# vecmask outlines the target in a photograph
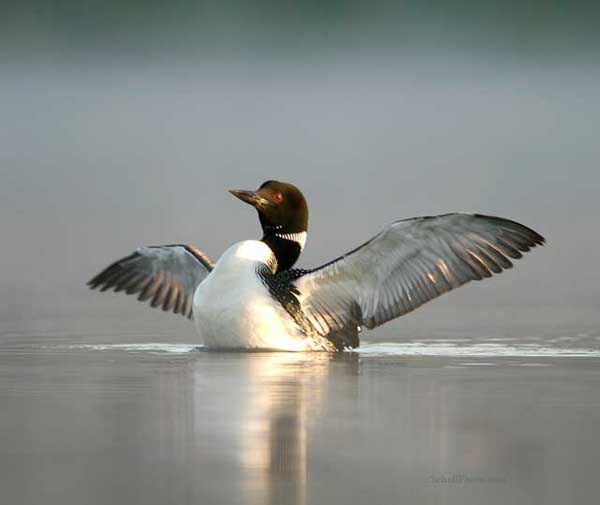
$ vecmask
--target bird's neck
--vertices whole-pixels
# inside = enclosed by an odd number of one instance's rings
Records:
[[[270,231],[266,231],[261,241],[268,245],[277,259],[277,272],[290,269],[296,262],[300,255],[304,247],[306,240],[306,232],[289,233]]]

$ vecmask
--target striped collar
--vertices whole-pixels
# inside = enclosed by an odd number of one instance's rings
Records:
[[[276,237],[295,242],[299,244],[301,251],[304,249],[306,243],[307,237],[307,233],[305,230],[304,232],[288,233],[276,233],[274,234]]]

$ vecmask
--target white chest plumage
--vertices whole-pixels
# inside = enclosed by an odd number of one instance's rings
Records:
[[[284,308],[270,294],[257,273],[257,268],[275,261],[272,251],[266,244],[260,241],[244,241],[231,246],[221,257],[210,274],[198,287],[194,295],[193,309],[196,328],[205,345],[214,348],[266,348],[288,350],[305,350],[313,348],[310,339],[305,338]]]

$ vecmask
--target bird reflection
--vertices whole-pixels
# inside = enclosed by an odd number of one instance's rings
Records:
[[[331,370],[330,363],[336,356],[324,353],[262,353],[253,355],[249,360],[249,393],[240,435],[242,448],[240,457],[244,476],[246,504],[277,504],[286,503],[302,505],[306,503],[308,440],[306,426],[318,419],[326,394],[327,378]]]

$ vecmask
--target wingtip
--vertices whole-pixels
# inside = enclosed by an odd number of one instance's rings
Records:
[[[99,286],[100,282],[96,279],[98,278],[94,277],[86,282],[85,284],[88,288],[92,290],[96,289]]]
[[[529,229],[532,234],[531,240],[531,244],[528,244],[530,248],[533,248],[538,246],[541,247],[545,245],[546,245],[546,238],[533,230]]]

